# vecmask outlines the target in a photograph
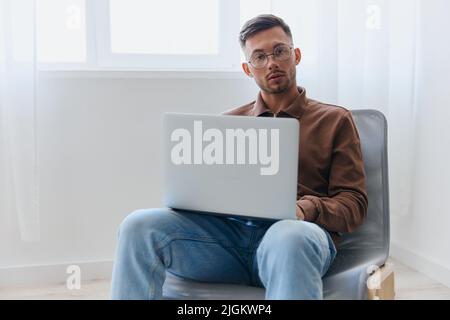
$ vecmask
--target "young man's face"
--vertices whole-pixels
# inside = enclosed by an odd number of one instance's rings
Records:
[[[243,63],[242,66],[246,74],[254,78],[260,89],[268,93],[276,94],[288,91],[292,86],[296,86],[296,67],[299,63],[301,58],[301,54],[299,49],[292,49],[289,59],[282,61],[277,61],[273,56],[267,57],[267,64],[262,68],[256,68],[248,63]],[[259,53],[272,54],[276,47],[283,44],[292,46],[291,40],[281,27],[273,27],[273,28],[262,31],[247,39],[244,51],[247,61],[254,55]]]

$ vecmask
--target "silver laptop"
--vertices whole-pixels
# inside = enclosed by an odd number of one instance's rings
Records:
[[[165,206],[178,209],[242,217],[252,217],[266,219],[296,219],[296,204],[298,167],[299,125],[298,120],[289,118],[279,118],[215,115],[165,113],[163,117],[163,201]]]

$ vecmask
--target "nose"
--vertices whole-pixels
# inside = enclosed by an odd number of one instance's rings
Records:
[[[274,54],[269,54],[271,55],[267,55],[267,60],[268,58],[267,65],[270,71],[271,70],[275,68],[279,68],[278,63],[278,62],[275,58]]]

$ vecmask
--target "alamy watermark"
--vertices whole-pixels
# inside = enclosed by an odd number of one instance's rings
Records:
[[[225,132],[215,128],[210,128],[204,131],[202,121],[194,121],[193,135],[188,129],[182,128],[175,129],[170,136],[172,142],[178,142],[172,147],[171,154],[171,159],[173,164],[178,165],[243,165],[247,164],[252,165],[260,165],[260,175],[274,175],[278,173],[279,167],[279,129],[256,129],[252,128],[245,130],[241,128],[233,129],[225,129]]]
[[[81,289],[81,270],[80,266],[76,265],[69,265],[66,270],[66,273],[69,274],[66,281],[66,286],[68,290],[77,290]]]

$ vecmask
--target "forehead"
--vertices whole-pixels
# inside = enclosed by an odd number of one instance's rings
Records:
[[[277,45],[281,43],[290,44],[291,40],[290,38],[284,31],[281,27],[278,26],[259,32],[248,39],[247,39],[244,50],[247,55],[251,55],[255,51],[260,50],[269,52]]]

